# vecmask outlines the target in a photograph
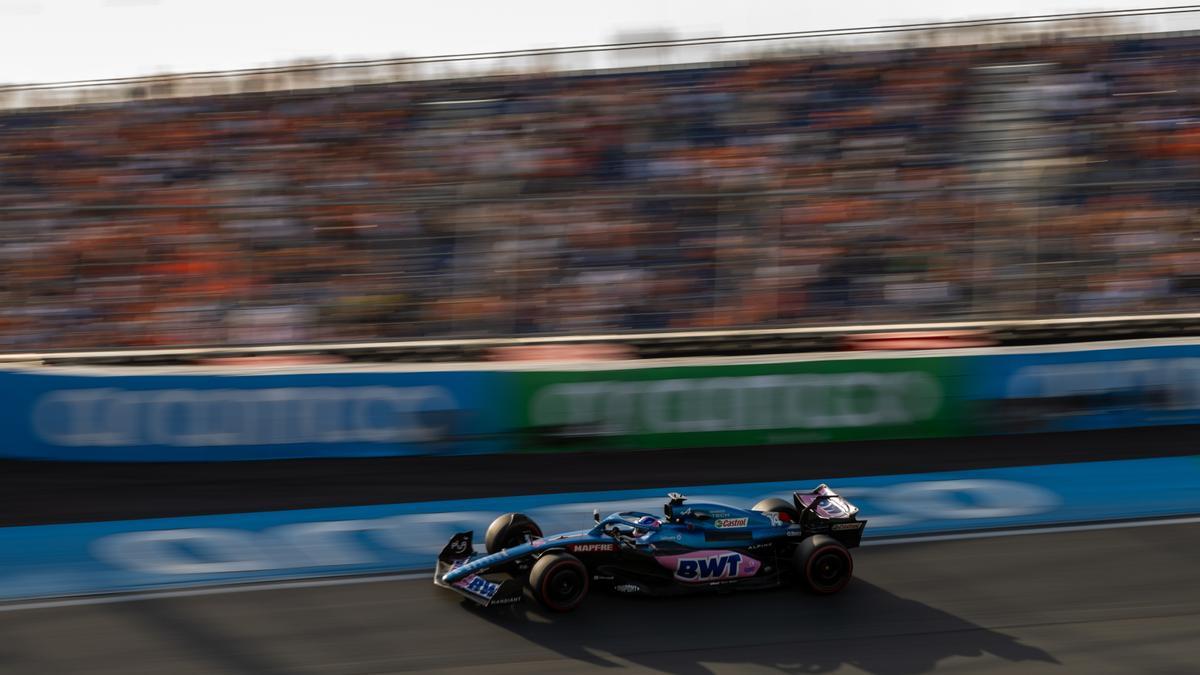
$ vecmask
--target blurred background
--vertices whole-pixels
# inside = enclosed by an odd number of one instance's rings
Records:
[[[1016,19],[681,40],[672,29],[624,31],[608,46],[283,66],[250,70],[0,87],[0,345],[9,350],[250,344],[494,336],[1175,312],[1200,310],[1200,107],[1200,38],[1185,32],[1133,32],[1195,20],[1179,8],[1034,20]]]
[[[1200,5],[1041,3],[682,1],[412,3],[359,0],[0,0],[0,551],[0,672],[13,673],[613,672],[964,672],[1196,672],[1200,480]],[[428,582],[436,554],[450,537],[520,509],[552,531],[590,525],[591,510],[659,509],[668,489],[742,507],[828,481],[871,520],[846,594],[822,600],[785,593],[633,604],[599,597],[569,620],[532,609],[469,613]]]

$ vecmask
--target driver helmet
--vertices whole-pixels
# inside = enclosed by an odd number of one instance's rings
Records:
[[[652,516],[646,515],[639,518],[635,523],[640,526],[651,527],[660,525],[662,521]],[[641,536],[647,533],[648,530],[640,528],[634,531],[637,536]]]

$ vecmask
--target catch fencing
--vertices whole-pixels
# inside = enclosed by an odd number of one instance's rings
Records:
[[[297,349],[319,349],[323,345],[595,335],[639,335],[699,331],[1006,321],[1141,314],[1180,315],[1200,311],[1200,245],[1192,215],[1195,184],[1154,182],[1041,186],[1010,184],[835,191],[615,192],[529,196],[488,194],[520,187],[454,185],[453,195],[433,191],[347,202],[248,203],[0,207],[5,226],[0,242],[9,306],[0,323],[0,350],[41,352],[295,345]],[[1158,198],[1154,206],[1111,207],[1112,202]],[[1083,205],[1087,194],[1105,194],[1106,208]]]

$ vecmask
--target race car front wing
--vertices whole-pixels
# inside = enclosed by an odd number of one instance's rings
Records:
[[[451,590],[485,607],[493,605],[508,604],[519,602],[524,598],[523,587],[520,581],[507,575],[495,575],[471,574],[452,582],[448,582],[443,579],[447,573],[481,556],[476,554],[472,544],[473,532],[456,533],[439,555],[434,577],[434,585]]]

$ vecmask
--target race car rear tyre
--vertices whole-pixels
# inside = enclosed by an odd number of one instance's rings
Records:
[[[826,535],[815,535],[799,543],[795,550],[794,561],[796,571],[807,588],[816,594],[831,594],[841,591],[850,581],[853,571],[853,560],[848,550],[840,542]]]
[[[781,515],[785,522],[797,523],[800,519],[799,514],[792,502],[779,498],[769,498],[761,500],[751,510],[758,512],[773,512]]]
[[[534,538],[540,538],[543,533],[539,526],[526,515],[518,513],[508,513],[496,518],[487,530],[485,541],[486,551],[490,554],[525,543],[528,536]]]
[[[552,551],[541,556],[534,565],[529,577],[529,585],[533,595],[541,604],[551,611],[564,612],[575,610],[586,596],[589,588],[589,574],[585,565],[576,557],[561,551]]]

